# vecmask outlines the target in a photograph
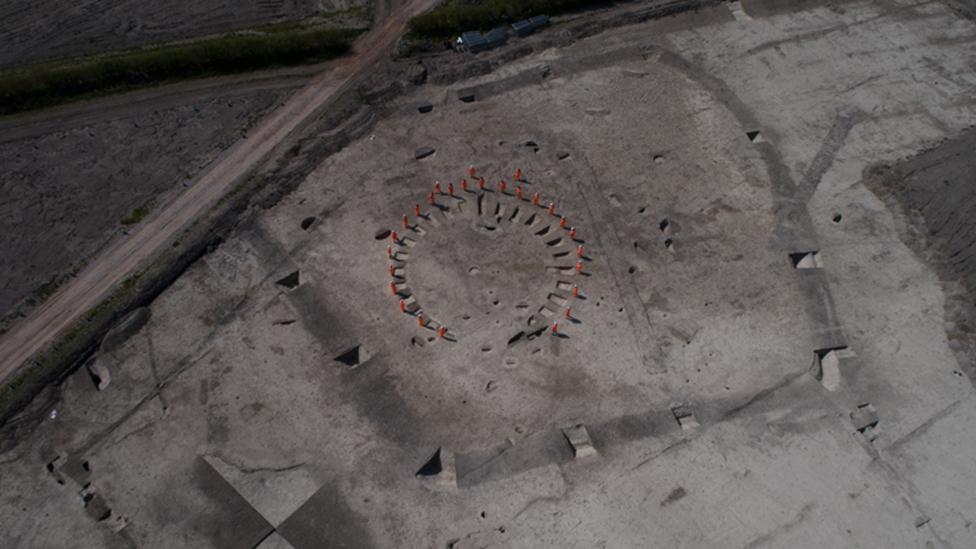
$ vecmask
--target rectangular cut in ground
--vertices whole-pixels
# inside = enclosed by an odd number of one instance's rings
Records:
[[[870,403],[864,403],[859,405],[849,413],[851,421],[855,429],[859,432],[864,433],[869,430],[876,432],[879,421],[879,416],[875,407]]]
[[[672,408],[672,413],[682,430],[687,431],[692,430],[700,426],[695,416],[694,411],[691,407],[682,405]]]
[[[451,451],[438,448],[417,472],[416,476],[426,481],[431,482],[445,488],[457,488],[457,477],[455,461],[455,456]]]
[[[366,347],[360,344],[358,344],[344,350],[334,358],[335,361],[340,363],[349,368],[355,368],[366,362],[371,358],[372,354]]]
[[[813,250],[815,251],[797,252],[789,254],[793,267],[797,269],[818,269],[823,267],[823,262],[819,251]]]
[[[843,346],[819,349],[814,351],[814,359],[810,371],[811,375],[815,378],[829,391],[836,391],[840,386],[843,379],[843,373],[841,370],[842,359],[854,357],[854,353]]]
[[[589,434],[585,426],[581,423],[569,428],[563,429],[564,436],[571,446],[575,457],[582,458],[596,455],[597,451],[593,445]]]

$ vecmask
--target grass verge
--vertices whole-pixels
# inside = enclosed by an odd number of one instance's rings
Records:
[[[147,203],[134,209],[120,221],[121,224],[126,226],[136,224],[146,217],[151,212],[151,205]]]
[[[119,315],[124,305],[134,300],[139,291],[137,284],[142,274],[137,273],[121,283],[108,298],[86,313],[82,320],[76,323],[48,349],[31,362],[30,367],[24,368],[12,376],[9,382],[0,387],[0,423],[7,419],[12,413],[26,405],[44,386],[64,373],[66,365],[72,364],[84,355],[97,335],[104,332]]]
[[[409,29],[411,37],[418,38],[440,39],[454,37],[465,31],[474,30],[485,30],[539,14],[554,15],[583,8],[609,5],[611,0],[488,0],[475,4],[464,2],[460,0],[449,0],[440,6],[426,13],[410,18]]]
[[[51,106],[83,98],[137,88],[170,80],[242,72],[265,68],[322,61],[347,53],[352,41],[363,29],[335,28],[312,29],[288,26],[264,33],[227,35],[194,42],[131,50],[103,56],[40,64],[0,72],[0,115]]]

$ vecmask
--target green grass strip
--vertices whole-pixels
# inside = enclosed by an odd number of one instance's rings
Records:
[[[120,221],[122,225],[133,225],[138,223],[148,215],[151,211],[151,207],[148,203],[136,208]]]
[[[83,98],[137,88],[172,80],[243,72],[272,67],[323,61],[348,52],[352,41],[363,29],[306,29],[294,28],[271,33],[233,34],[194,42],[125,51],[110,55],[34,65],[0,72],[0,115],[51,106]]]

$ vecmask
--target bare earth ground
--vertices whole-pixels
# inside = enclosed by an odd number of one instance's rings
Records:
[[[5,167],[0,182],[0,254],[6,259],[0,273],[0,317],[44,283],[51,281],[90,257],[121,232],[127,230],[120,221],[138,207],[148,204],[158,207],[222,152],[242,137],[253,124],[281,102],[299,82],[287,86],[268,89],[244,89],[228,95],[215,94],[207,98],[189,97],[174,105],[140,105],[109,109],[106,116],[61,125],[57,132],[42,126],[35,134],[31,125],[7,132],[0,141],[0,162]]]
[[[2,0],[0,4],[0,33],[4,46],[0,51],[0,68],[23,65],[60,58],[94,54],[108,51],[192,38],[250,26],[311,17],[366,4],[366,0],[248,0],[244,1],[218,0],[163,2],[147,2],[136,0],[99,0],[80,2]]]
[[[111,373],[111,384],[99,392],[85,370],[65,380],[56,403],[33,411],[45,419],[21,439],[6,438],[0,473],[0,525],[14,547],[727,547],[970,547],[974,546],[976,394],[946,335],[946,295],[937,272],[899,239],[899,218],[864,184],[867,167],[912,157],[976,123],[976,26],[942,3],[905,1],[837,4],[742,2],[608,31],[566,47],[550,48],[456,85],[427,87],[397,102],[369,135],[326,160],[296,191],[193,266],[151,306],[146,326],[122,344],[102,350],[89,369]],[[573,274],[577,245],[555,219],[528,200],[535,191],[564,214],[584,246],[584,274]],[[391,263],[408,310],[419,304],[426,320],[449,327],[448,341],[400,310],[389,286]],[[461,192],[459,180],[472,162],[488,177],[490,193]],[[435,196],[440,209],[425,203],[434,179],[455,183],[457,197]],[[389,228],[407,237],[392,264],[387,257]],[[517,165],[527,174],[519,201],[510,174]],[[564,337],[534,333],[557,319]],[[420,227],[402,229],[403,214]],[[429,215],[416,221],[414,203]],[[417,161],[422,146],[435,152]],[[789,255],[817,251],[816,259]]]

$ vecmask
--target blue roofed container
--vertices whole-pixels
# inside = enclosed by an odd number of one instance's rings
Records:
[[[508,35],[508,30],[504,27],[498,27],[488,32],[484,35],[484,39],[486,40],[488,49],[503,45],[507,41]]]
[[[513,23],[512,28],[518,36],[526,36],[538,29],[549,24],[549,17],[545,15],[539,15]]]
[[[524,20],[518,21],[512,24],[512,28],[516,35],[521,37],[526,36],[530,34],[535,30],[528,19]]]
[[[459,44],[464,48],[472,52],[476,52],[488,49],[488,43],[483,35],[477,31],[469,31],[462,34],[459,40]]]

